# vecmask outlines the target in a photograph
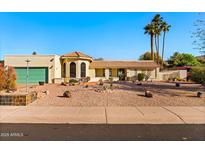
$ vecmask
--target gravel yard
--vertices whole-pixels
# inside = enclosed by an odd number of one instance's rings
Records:
[[[183,84],[177,88],[174,83],[150,82],[139,85],[133,83],[127,82],[119,82],[113,84],[114,89],[101,92],[94,91],[101,86],[97,85],[91,85],[86,88],[82,85],[70,86],[65,86],[58,84],[47,84],[43,86],[33,86],[29,91],[38,91],[38,98],[35,102],[29,105],[36,106],[96,106],[200,106],[205,106],[205,87],[198,84]],[[153,94],[153,98],[148,98],[144,97],[144,89],[151,91]],[[71,91],[72,97],[68,98],[63,97],[63,93],[67,90]],[[196,97],[197,91],[201,91],[203,94],[202,98]],[[47,90],[49,94],[44,93]],[[22,87],[20,90],[23,91]]]

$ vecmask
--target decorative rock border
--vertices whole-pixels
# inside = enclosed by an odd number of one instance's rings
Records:
[[[30,94],[18,94],[14,95],[14,94],[9,95],[7,94],[5,95],[1,95],[0,93],[0,105],[9,105],[24,106],[31,103],[37,99],[37,92],[33,91],[33,92],[28,93]]]

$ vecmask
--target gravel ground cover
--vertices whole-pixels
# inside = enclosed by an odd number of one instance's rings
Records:
[[[30,91],[38,91],[38,98],[35,102],[29,105],[36,106],[96,106],[205,106],[205,87],[201,85],[197,84],[183,84],[182,83],[180,87],[176,87],[174,83],[152,82],[142,83],[142,85],[138,85],[137,83],[125,82],[118,82],[113,84],[114,90],[106,90],[102,92],[96,92],[96,89],[103,87],[98,85],[92,84],[87,87],[81,85],[69,86],[65,86],[58,84],[47,84],[43,86],[31,86]],[[149,89],[153,94],[153,98],[148,98],[144,97],[144,91]],[[72,97],[68,98],[63,97],[63,93],[67,90],[71,91]],[[200,90],[203,94],[201,98],[196,97],[196,93]],[[22,87],[19,91],[25,91]]]

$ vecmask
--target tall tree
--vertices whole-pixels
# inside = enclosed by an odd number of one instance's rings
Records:
[[[140,60],[152,60],[151,57],[151,53],[150,52],[146,52],[140,56],[139,59]],[[155,53],[154,51],[154,59],[156,59],[157,55],[156,51]],[[159,56],[159,57],[159,61],[161,64],[162,60],[161,56]]]
[[[144,28],[145,31],[144,34],[149,34],[150,35],[150,39],[151,53],[151,59],[154,60],[154,44],[153,44],[155,32],[154,27],[155,26],[151,23],[152,24],[147,24]]]
[[[155,42],[155,45],[157,54],[157,58],[156,60],[158,65],[159,63],[159,57],[160,43],[160,39],[159,39],[162,29],[161,30],[161,25],[163,21],[163,18],[159,15],[161,14],[156,14],[152,20],[152,23],[154,26]]]
[[[196,22],[194,22],[194,26],[196,27],[195,31],[193,32],[191,37],[194,38],[193,45],[194,45],[194,49],[195,49],[202,53],[205,53],[205,22],[204,17],[201,17],[202,15],[204,16],[204,14],[199,14],[200,16],[200,19],[196,20]]]
[[[150,41],[151,39],[151,51],[152,59],[156,61],[157,63],[158,64],[162,64],[163,66],[163,61],[162,63],[159,59],[160,55],[160,36],[163,31],[163,37],[162,52],[163,58],[164,54],[165,42],[166,33],[169,31],[170,25],[167,24],[163,19],[160,14],[156,14],[151,21],[151,23],[150,23],[144,27],[145,33],[145,34],[149,34],[151,38]],[[154,45],[155,47],[157,56],[156,57],[155,59],[154,52]]]
[[[165,42],[166,34],[169,30],[171,26],[172,25],[168,25],[164,20],[161,25],[161,29],[163,32],[163,37],[162,50],[162,57],[161,55],[162,59],[162,66],[163,68],[164,56]]]
[[[185,53],[174,52],[176,53],[172,54],[174,55],[170,57],[169,62],[172,66],[195,66],[200,65],[200,62],[197,60],[198,59],[191,54]]]

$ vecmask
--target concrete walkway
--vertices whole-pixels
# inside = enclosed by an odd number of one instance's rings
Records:
[[[178,107],[180,106],[175,107],[171,106],[155,107],[146,107],[142,106],[136,107],[63,107],[51,107],[29,106],[23,107],[25,106],[0,106],[0,123],[52,123],[56,124],[60,123],[81,124],[205,124],[205,107],[200,106]]]

